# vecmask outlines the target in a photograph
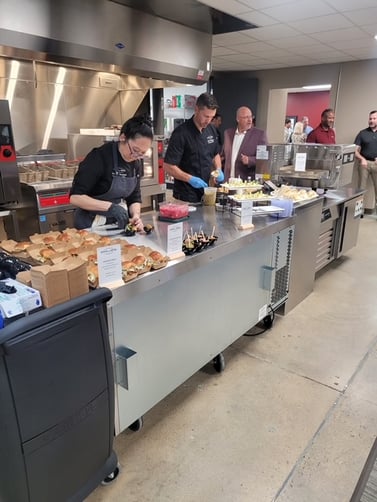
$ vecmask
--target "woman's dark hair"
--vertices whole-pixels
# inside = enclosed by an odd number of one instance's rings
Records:
[[[127,120],[123,125],[121,129],[120,134],[124,134],[127,139],[133,139],[139,137],[146,137],[153,140],[153,133],[151,121],[149,117],[142,115],[144,116],[135,116]]]

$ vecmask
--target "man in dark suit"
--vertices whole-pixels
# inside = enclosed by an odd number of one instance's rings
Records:
[[[237,127],[225,130],[224,135],[223,155],[224,163],[224,170],[225,180],[239,177],[246,181],[248,178],[255,179],[256,150],[258,145],[267,145],[267,139],[265,131],[255,128],[253,124],[253,113],[249,108],[242,106],[237,110],[236,117]]]

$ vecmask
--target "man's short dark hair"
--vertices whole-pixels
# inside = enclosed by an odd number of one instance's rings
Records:
[[[216,99],[212,94],[208,93],[203,93],[197,98],[196,102],[196,106],[200,109],[205,108],[207,108],[211,110],[217,110],[219,107]]]
[[[377,113],[377,110],[372,110],[369,114],[369,115]]]
[[[328,113],[334,113],[334,110],[332,108],[328,108],[324,110],[321,115],[321,118],[325,117]]]

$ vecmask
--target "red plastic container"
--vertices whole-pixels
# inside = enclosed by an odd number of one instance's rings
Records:
[[[183,218],[188,216],[189,208],[187,204],[166,203],[162,204],[161,204],[159,209],[160,211],[161,216],[172,219],[178,219]]]

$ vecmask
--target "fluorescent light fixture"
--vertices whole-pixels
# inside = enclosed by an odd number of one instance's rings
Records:
[[[48,119],[41,148],[43,149],[47,149],[48,144],[50,137],[54,121],[57,113],[57,109],[63,89],[63,84],[65,77],[66,72],[66,68],[60,67],[59,68],[56,80],[53,100]]]
[[[305,86],[301,87],[304,89],[311,90],[324,90],[331,89],[331,84],[321,84],[319,85],[313,85]]]
[[[9,103],[9,107],[11,110],[12,106],[12,103],[13,99],[19,71],[20,63],[17,61],[13,60],[11,63],[11,68],[10,73],[7,90],[5,98]]]

